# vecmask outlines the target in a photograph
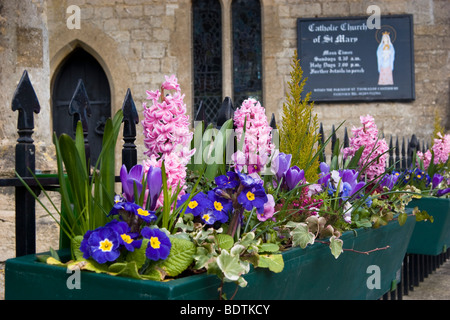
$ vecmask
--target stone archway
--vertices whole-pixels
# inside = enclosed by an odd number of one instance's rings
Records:
[[[110,86],[111,102],[111,114],[112,116],[121,108],[128,88],[132,87],[132,79],[130,70],[126,62],[126,58],[122,56],[119,47],[120,44],[101,30],[89,23],[83,23],[81,30],[73,29],[71,30],[64,27],[52,29],[49,38],[50,76],[50,88],[54,87],[55,78],[63,62],[70,54],[74,49],[80,47],[96,59],[104,71],[108,80]],[[121,164],[122,134],[120,131],[116,148],[116,171],[118,172]]]

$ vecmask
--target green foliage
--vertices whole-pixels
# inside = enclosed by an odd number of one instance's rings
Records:
[[[431,142],[433,146],[434,142],[434,139],[440,139],[438,133],[442,133],[445,132],[445,128],[442,127],[441,122],[442,121],[441,116],[440,116],[438,111],[436,110],[435,109],[434,119],[433,134],[431,138]],[[433,162],[432,160],[431,162]]]
[[[60,186],[59,191],[61,198],[61,208],[57,207],[41,185],[42,191],[59,217],[53,214],[51,208],[47,208],[40,200],[33,190],[19,177],[22,182],[28,190],[48,213],[59,223],[62,231],[69,240],[73,240],[77,235],[83,235],[88,231],[103,225],[108,221],[107,214],[112,206],[115,193],[115,148],[123,116],[121,109],[112,118],[107,119],[104,132],[101,152],[91,174],[90,163],[86,163],[83,129],[80,121],[77,124],[75,140],[65,133],[58,138],[54,133],[53,141],[56,149],[58,176]]]
[[[229,119],[221,126],[220,130],[216,129],[211,123],[205,130],[203,121],[194,128],[194,137],[191,143],[191,148],[195,148],[196,151],[188,165],[188,169],[194,174],[205,177],[207,181],[213,181],[216,176],[226,174],[227,170],[227,153],[231,156],[232,151],[226,149],[234,145],[230,140],[234,136],[232,135],[233,123],[233,119]]]
[[[306,94],[303,101],[301,95],[307,78],[303,78],[303,72],[296,52],[293,58],[291,75],[291,79],[288,83],[289,91],[286,95],[286,101],[283,105],[283,113],[279,130],[280,138],[280,152],[292,155],[291,166],[295,165],[304,170],[307,181],[316,181],[318,177],[317,173],[319,165],[318,152],[318,142],[320,138],[318,131],[319,127],[317,118],[317,114],[313,114],[313,109],[314,103],[310,101],[310,92]]]

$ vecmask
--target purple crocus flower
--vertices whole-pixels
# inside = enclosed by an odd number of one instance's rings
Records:
[[[294,189],[298,184],[304,180],[304,170],[300,169],[298,166],[294,166],[290,168],[286,172],[285,176],[286,180],[286,183],[289,189],[290,190]]]
[[[290,166],[291,162],[292,155],[279,152],[275,158],[273,160],[271,166],[271,170],[274,175],[275,173],[278,182],[284,177],[286,173]]]
[[[388,174],[384,176],[380,183],[380,186],[389,188],[388,189],[388,190],[392,190],[393,187],[396,183],[398,179],[398,175],[394,174]]]
[[[149,206],[149,210],[153,211],[156,207],[157,201],[161,192],[162,186],[162,173],[161,168],[156,167],[152,167],[150,166],[147,173],[147,180],[148,196]]]
[[[448,193],[450,193],[450,188],[445,188],[447,189],[441,189],[437,191],[436,196],[439,197],[440,197]]]
[[[432,188],[435,189],[443,180],[443,176],[439,174],[434,174],[432,181]]]
[[[131,168],[129,174],[125,165],[122,165],[120,172],[120,178],[124,195],[127,201],[132,202],[134,201],[134,185],[136,185],[138,197],[142,191],[143,185],[142,187],[142,182],[144,171],[142,165],[136,165]]]
[[[329,173],[330,171],[329,165],[324,162],[321,162],[319,166],[320,171],[321,171],[319,175],[322,176],[323,176]]]

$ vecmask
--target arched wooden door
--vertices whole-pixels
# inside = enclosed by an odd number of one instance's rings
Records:
[[[101,150],[105,120],[111,117],[111,98],[109,82],[103,69],[96,59],[82,48],[75,48],[63,62],[55,77],[52,94],[53,131],[59,136],[64,132],[74,137],[73,120],[68,111],[70,101],[75,90],[79,79],[81,79],[84,83],[89,100],[91,109],[91,115],[88,121],[88,138],[90,147],[91,161],[91,165],[95,165]]]

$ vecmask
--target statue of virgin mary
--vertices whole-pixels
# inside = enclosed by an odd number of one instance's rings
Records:
[[[389,32],[383,32],[381,40],[377,50],[377,56],[378,68],[379,76],[378,85],[393,85],[393,71],[394,67],[395,51],[392,43],[390,37]]]

